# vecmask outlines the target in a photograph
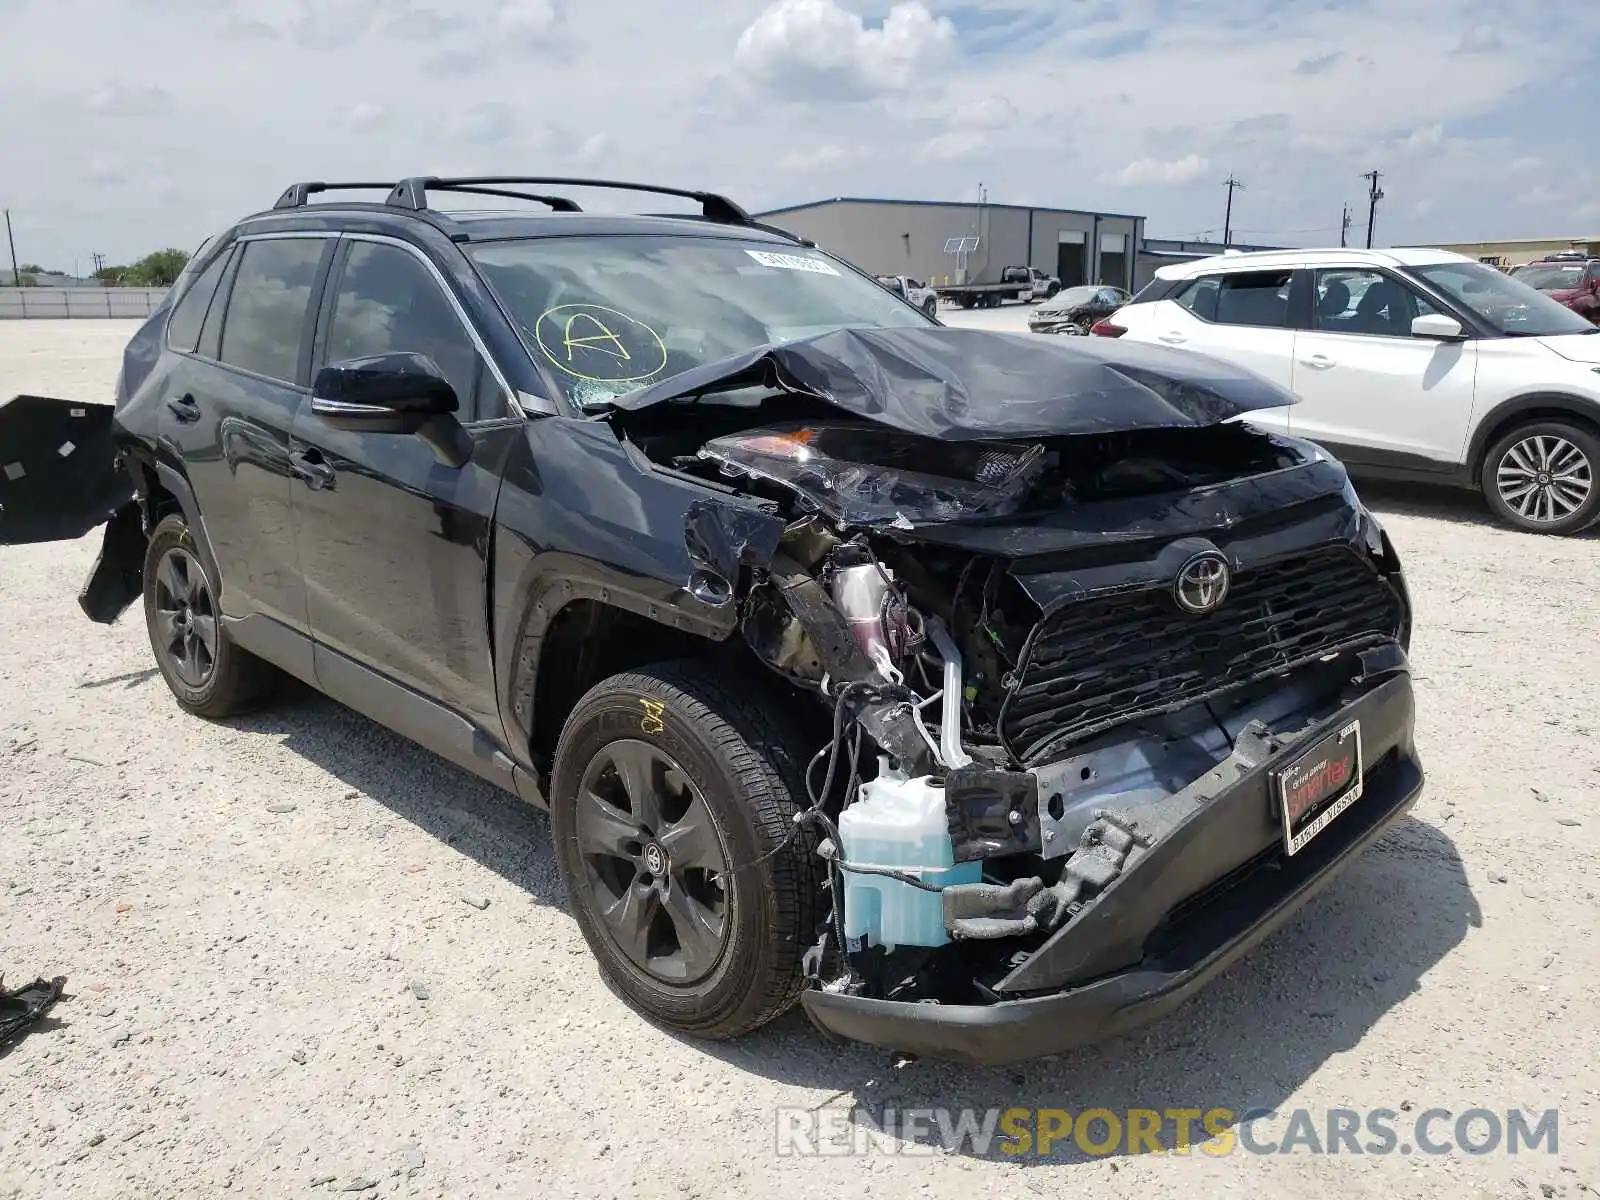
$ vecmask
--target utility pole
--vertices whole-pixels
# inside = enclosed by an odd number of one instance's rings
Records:
[[[1224,250],[1231,245],[1231,213],[1234,193],[1236,189],[1242,189],[1244,185],[1230,174],[1229,179],[1225,181],[1224,185],[1228,190],[1224,232]]]
[[[13,272],[14,286],[21,288],[20,272],[18,267],[9,209],[4,209],[4,217]]]
[[[1341,248],[1346,248],[1348,244],[1348,235],[1353,219],[1348,202],[1344,202],[1341,225]]]
[[[1373,242],[1376,210],[1378,202],[1386,195],[1379,186],[1381,175],[1376,169],[1362,176],[1370,182],[1369,197],[1369,218],[1367,231],[1366,248],[1371,249]]]

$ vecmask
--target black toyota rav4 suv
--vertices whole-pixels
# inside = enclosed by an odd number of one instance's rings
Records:
[[[1407,657],[1410,606],[1393,545],[1324,451],[1233,419],[1294,400],[1260,378],[1197,354],[1099,339],[1047,339],[944,327],[855,269],[713,194],[580,180],[410,178],[394,184],[301,184],[208,243],[127,348],[114,405],[21,396],[0,409],[0,542],[80,538],[103,523],[101,555],[79,599],[89,618],[108,623],[139,601],[160,672],[183,709],[217,719],[265,702],[290,675],[551,813],[559,869],[602,974],[636,1010],[680,1032],[730,1038],[800,1002],[823,1030],[915,1054],[988,1062],[1056,1052],[1162,1015],[1285,921],[1412,805],[1421,789]],[[697,209],[679,217],[585,212],[565,194],[579,187],[669,194]],[[530,202],[518,213],[446,214],[435,201],[461,195]],[[331,203],[326,193],[362,187],[388,194]]]

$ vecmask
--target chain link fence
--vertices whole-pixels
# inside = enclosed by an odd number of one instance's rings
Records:
[[[97,287],[69,288],[36,287],[0,288],[0,319],[128,318],[137,319],[149,316],[158,308],[166,294],[165,288]]]

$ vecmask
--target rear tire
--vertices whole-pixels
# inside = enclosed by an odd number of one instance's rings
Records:
[[[823,872],[812,830],[793,824],[804,795],[802,735],[762,700],[764,680],[745,683],[706,663],[685,660],[614,676],[596,685],[575,705],[556,746],[550,801],[558,864],[576,920],[607,982],[635,1012],[682,1033],[721,1041],[748,1032],[792,1007],[804,983],[800,957],[816,938]]]
[[[157,666],[180,707],[192,714],[212,720],[237,715],[259,707],[270,698],[281,678],[274,667],[235,645],[228,636],[216,602],[217,586],[205,571],[191,531],[182,515],[172,514],[159,521],[147,544],[144,566],[144,607],[148,634]]]
[[[1541,420],[1518,426],[1499,438],[1488,450],[1481,467],[1481,488],[1491,509],[1504,521],[1524,531],[1560,536],[1578,533],[1600,518],[1600,436],[1587,427],[1566,422]]]

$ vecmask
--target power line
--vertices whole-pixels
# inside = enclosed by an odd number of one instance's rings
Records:
[[[1231,174],[1224,184],[1228,191],[1225,219],[1223,243],[1225,249],[1230,245],[1232,232],[1231,221],[1231,215],[1234,193],[1236,189],[1242,189],[1244,185]]]
[[[1278,229],[1242,228],[1234,230],[1234,232],[1259,234],[1263,233],[1275,235],[1309,233],[1330,232],[1338,228],[1337,226],[1329,226],[1325,227],[1311,227],[1296,229]]]
[[[1385,194],[1379,186],[1380,172],[1375,169],[1361,177],[1370,181],[1369,200],[1369,216],[1367,232],[1366,246],[1370,249],[1373,244],[1376,211],[1379,200],[1383,199]]]

